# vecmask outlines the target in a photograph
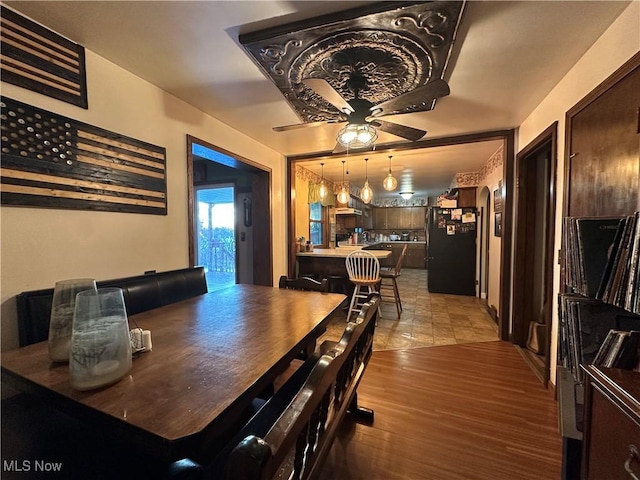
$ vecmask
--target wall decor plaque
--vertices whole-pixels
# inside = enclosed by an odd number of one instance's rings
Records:
[[[166,148],[153,145],[71,119],[4,97],[0,97],[1,141],[2,162],[0,169],[0,204],[8,205],[68,209],[95,210],[166,215],[167,211],[166,190]]]
[[[1,27],[0,44],[2,53],[1,72],[3,81],[76,105],[83,108],[88,108],[85,61],[85,53],[83,47],[3,6],[1,6]]]

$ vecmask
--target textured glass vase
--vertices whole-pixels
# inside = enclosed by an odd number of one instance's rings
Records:
[[[77,294],[73,322],[69,371],[72,388],[79,390],[89,390],[104,387],[117,382],[128,373],[132,365],[132,354],[128,323],[123,294],[121,288],[105,288],[94,291],[85,291]]]
[[[49,356],[53,362],[69,362],[69,357],[72,332],[72,326],[76,296],[79,292],[87,290],[96,290],[96,284],[94,279],[72,279],[57,282],[54,289],[50,319],[48,341]]]

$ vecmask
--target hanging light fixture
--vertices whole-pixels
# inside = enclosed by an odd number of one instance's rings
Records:
[[[361,148],[369,146],[373,144],[377,138],[377,132],[372,126],[366,123],[349,123],[338,132],[337,139],[338,143],[347,148]]]
[[[383,184],[384,189],[388,191],[392,191],[396,189],[397,185],[397,181],[393,176],[391,170],[391,160],[392,156],[389,156],[389,169],[387,177],[384,179]]]
[[[321,163],[322,172],[321,181],[319,189],[319,196],[321,200],[325,200],[328,194],[328,189],[325,183],[324,178],[323,171],[324,163]]]
[[[343,167],[342,184],[341,189],[337,196],[337,201],[342,204],[347,204],[349,200],[349,193],[345,187],[344,176],[345,160],[342,161]]]
[[[408,200],[413,196],[414,192],[410,191],[406,191],[404,192],[400,192],[399,194],[404,200]]]
[[[369,185],[368,178],[368,171],[367,166],[368,162],[368,158],[365,158],[365,182],[363,187],[361,191],[361,198],[364,203],[368,205],[371,201],[373,196],[373,191]]]

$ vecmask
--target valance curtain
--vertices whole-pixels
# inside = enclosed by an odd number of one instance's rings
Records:
[[[335,206],[335,194],[330,192],[324,200],[321,200],[320,195],[320,183],[315,183],[310,181],[308,185],[308,203],[310,204],[320,202],[324,206]]]

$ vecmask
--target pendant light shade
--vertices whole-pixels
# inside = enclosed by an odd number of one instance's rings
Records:
[[[328,195],[328,189],[326,185],[324,180],[323,171],[324,163],[321,163],[322,173],[321,181],[319,189],[319,196],[321,200],[325,200]]]
[[[342,204],[347,204],[349,200],[349,193],[346,188],[345,186],[344,179],[344,174],[345,162],[344,160],[342,161],[343,167],[342,184],[341,189],[337,196],[337,201]]]
[[[405,200],[408,200],[413,196],[414,192],[410,191],[404,191],[406,192],[401,192],[399,193],[401,197]]]
[[[367,166],[368,162],[368,158],[365,158],[365,182],[363,187],[361,191],[361,197],[362,201],[366,204],[370,203],[373,197],[373,191],[369,185],[368,178],[368,171]]]
[[[383,188],[388,191],[392,191],[396,189],[397,187],[397,180],[393,177],[391,169],[391,160],[392,156],[389,156],[389,169],[387,177],[384,179],[383,184]]]

